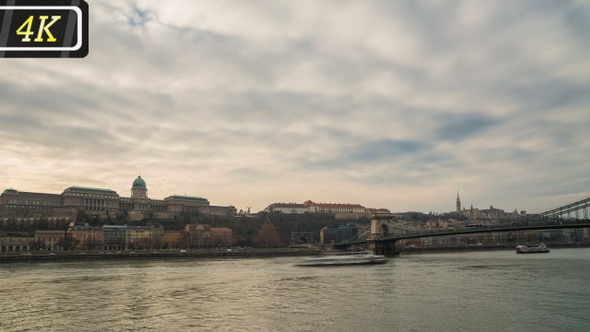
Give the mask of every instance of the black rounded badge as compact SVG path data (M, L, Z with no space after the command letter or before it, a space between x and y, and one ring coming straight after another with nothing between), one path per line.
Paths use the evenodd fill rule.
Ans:
M35 0L0 0L0 57L13 58L41 58L45 57L82 58L88 54L88 4L83 0L47 0L43 1Z

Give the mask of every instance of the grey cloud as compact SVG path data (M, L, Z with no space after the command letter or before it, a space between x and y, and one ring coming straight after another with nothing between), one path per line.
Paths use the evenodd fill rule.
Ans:
M305 187L300 179L327 179L369 191L378 186L393 205L405 198L394 189L397 185L418 190L429 188L440 198L460 185L491 189L481 197L498 198L515 186L521 189L522 201L555 187L557 193L583 192L587 177L582 168L589 163L584 143L590 140L587 129L588 79L583 75L590 53L588 46L588 7L577 2L487 3L474 12L464 9L470 2L456 1L438 3L409 1L333 2L291 2L254 6L228 1L212 12L229 25L201 24L191 7L183 13L190 19L177 23L157 7L161 4L97 3L91 13L91 54L82 61L56 63L51 72L40 62L0 62L0 137L16 146L40 147L47 164L57 163L64 154L85 171L67 171L58 181L92 186L84 178L73 176L99 169L105 177L95 176L97 183L126 182L130 174L146 168L155 175L170 178L160 191L176 191L218 181L228 186L234 181L245 186ZM17 82L32 71L52 78L47 82L30 80L24 90ZM438 209L449 202L418 202L401 209ZM31 157L0 147L22 163ZM29 178L27 171L12 170L14 178ZM552 151L542 151L538 145L550 142ZM366 206L381 197L362 197ZM102 160L117 160L117 166L95 162ZM556 112L568 112L556 122ZM244 202L252 198L244 191Z
M463 141L473 136L480 135L489 129L501 125L501 121L497 119L476 113L472 113L468 114L444 114L436 116L435 119L440 124L436 134L437 139L456 141Z
M349 157L352 161L372 162L385 161L395 159L403 156L409 154L417 153L423 150L425 144L422 142L407 141L399 140L383 140L368 142L360 145L355 148L353 153Z

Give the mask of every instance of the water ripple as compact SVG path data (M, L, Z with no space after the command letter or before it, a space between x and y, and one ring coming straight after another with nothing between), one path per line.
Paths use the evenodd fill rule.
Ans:
M586 286L589 280L585 268L590 262L590 249L587 256L572 251L572 259L556 250L554 256L564 255L564 259L524 259L512 253L424 254L397 258L385 265L365 267L345 267L333 269L308 269L293 266L294 258L181 260L128 261L124 262L94 261L14 264L0 267L0 331L164 331L168 330L205 331L307 331L338 330L343 331L424 330L505 331L532 330L538 331L577 330L590 325L588 316L590 292ZM543 303L541 307L531 307L530 303Z

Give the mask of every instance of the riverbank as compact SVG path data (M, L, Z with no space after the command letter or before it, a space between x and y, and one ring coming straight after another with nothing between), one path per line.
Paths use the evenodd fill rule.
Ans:
M406 247L401 249L399 253L411 253L434 252L453 252L476 251L483 251L506 250L515 250L516 245L468 245L468 246L428 247ZM590 248L590 244L580 243L570 243L572 244L564 243L545 243L550 249L565 248Z
M79 251L57 252L13 252L0 254L0 262L23 261L67 260L100 259L133 259L156 258L184 258L231 257L254 257L277 256L305 256L316 255L322 252L318 249L300 248L249 248L245 249L206 249L184 250L148 250L126 251Z
M204 249L182 250L148 250L126 251L79 251L57 252L18 252L0 253L0 262L67 260L106 259L136 259L159 258L204 258L227 257L261 257L284 256L311 256L321 254L324 250L317 248L244 248L240 249ZM429 252L454 252L477 251L510 250L514 250L516 246L510 245L475 245L473 246L433 247L408 247L400 249L399 254L415 254ZM590 245L586 244L551 244L547 244L550 249L563 248L588 248Z

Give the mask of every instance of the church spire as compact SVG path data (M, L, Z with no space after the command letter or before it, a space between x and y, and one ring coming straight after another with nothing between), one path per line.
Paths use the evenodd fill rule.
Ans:
M456 207L456 211L459 212L461 211L461 203L459 195L459 191L457 191Z

